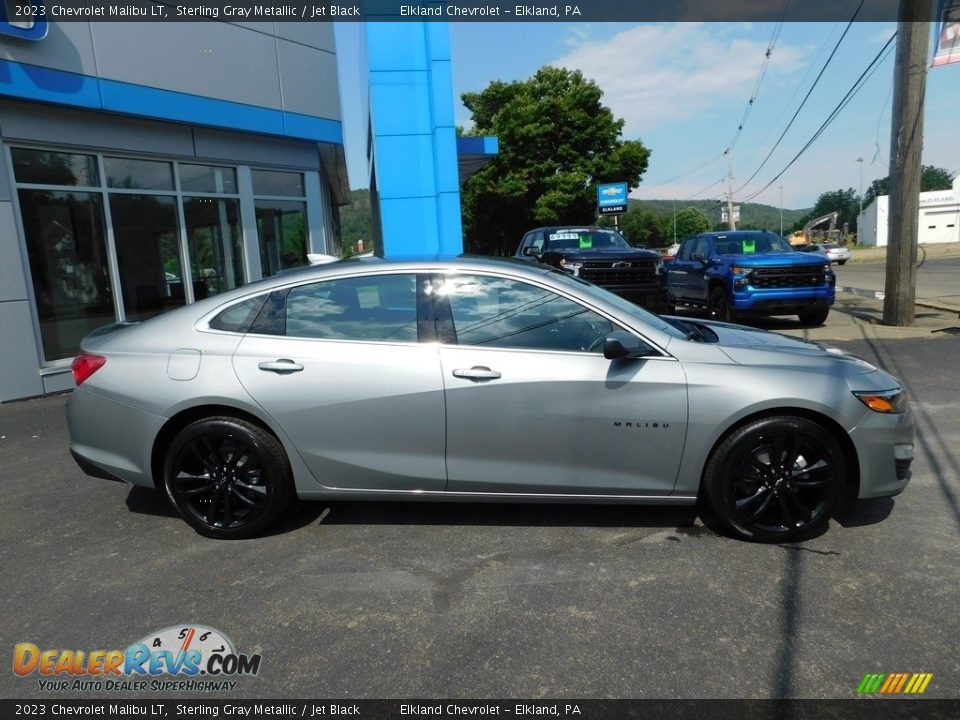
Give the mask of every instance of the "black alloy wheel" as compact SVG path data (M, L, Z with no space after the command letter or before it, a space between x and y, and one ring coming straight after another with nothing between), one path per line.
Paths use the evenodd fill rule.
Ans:
M187 523L202 535L222 539L239 539L256 535L278 519L289 506L294 494L288 461L280 443L261 427L244 420L228 417L216 417L200 420L189 425L178 434L168 449L164 471L164 486L171 501Z
M708 463L704 478L704 489L712 509L727 527L742 538L770 542L786 542L807 537L824 527L842 499L846 480L845 458L838 444L823 427L804 417L782 416L762 419L738 428L715 451Z
M708 309L710 318L716 320L726 322L732 322L733 315L727 295L724 289L719 286L715 286L710 292L708 300Z

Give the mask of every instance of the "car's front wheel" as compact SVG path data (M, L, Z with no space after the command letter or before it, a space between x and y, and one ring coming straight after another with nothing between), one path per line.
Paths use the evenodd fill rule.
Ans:
M726 322L732 322L735 318L726 292L722 286L716 286L709 292L708 303L708 310L711 319Z
M276 438L259 426L242 419L224 416L207 418L191 423L178 433L167 450L164 468L164 487L170 500L187 523L202 535L220 539L248 538L261 532L278 519L290 505L294 492L288 460L282 446Z
M795 416L776 416L756 420L737 428L715 449L706 466L702 490L714 514L733 533L744 539L766 542L787 542L807 537L825 526L843 497L846 480L846 464L842 450L828 431L812 420Z

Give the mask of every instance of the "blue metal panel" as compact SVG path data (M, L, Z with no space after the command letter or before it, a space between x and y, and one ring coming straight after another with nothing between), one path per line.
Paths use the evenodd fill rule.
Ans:
M101 102L98 78L4 60L0 60L0 94L33 100L60 103L77 107L99 109Z
M462 252L462 232L448 25L442 22L367 23L367 46L369 50L371 118L374 134L374 163L379 201L384 256L455 254Z
M0 95L159 119L343 145L342 124L338 121L276 110L99 78L9 61L0 60Z

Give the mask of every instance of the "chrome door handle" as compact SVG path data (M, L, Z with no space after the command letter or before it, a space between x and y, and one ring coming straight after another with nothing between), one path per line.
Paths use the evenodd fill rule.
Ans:
M277 361L271 362L261 362L257 365L260 370L273 372L282 374L302 371L304 369L303 365L296 363L292 360L288 359L278 359Z
M468 369L454 369L452 374L456 377L473 380L491 380L501 378L501 373L484 366L475 366Z

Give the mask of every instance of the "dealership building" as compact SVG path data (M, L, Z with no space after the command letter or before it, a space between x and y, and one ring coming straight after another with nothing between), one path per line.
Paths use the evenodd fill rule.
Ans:
M960 174L953 181L952 189L919 193L919 211L918 240L919 244L960 242ZM875 198L858 219L858 244L868 246L883 247L888 244L889 196L883 195Z
M114 321L137 321L307 262L307 253L340 254L338 208L349 200L333 25L327 23L265 22L48 22L26 28L0 23L0 357L0 402L72 389L70 364L85 334ZM367 145L378 254L453 253L462 251L459 183L496 151L495 138L455 138L448 26L444 23L380 23L368 25L360 70L369 83Z

